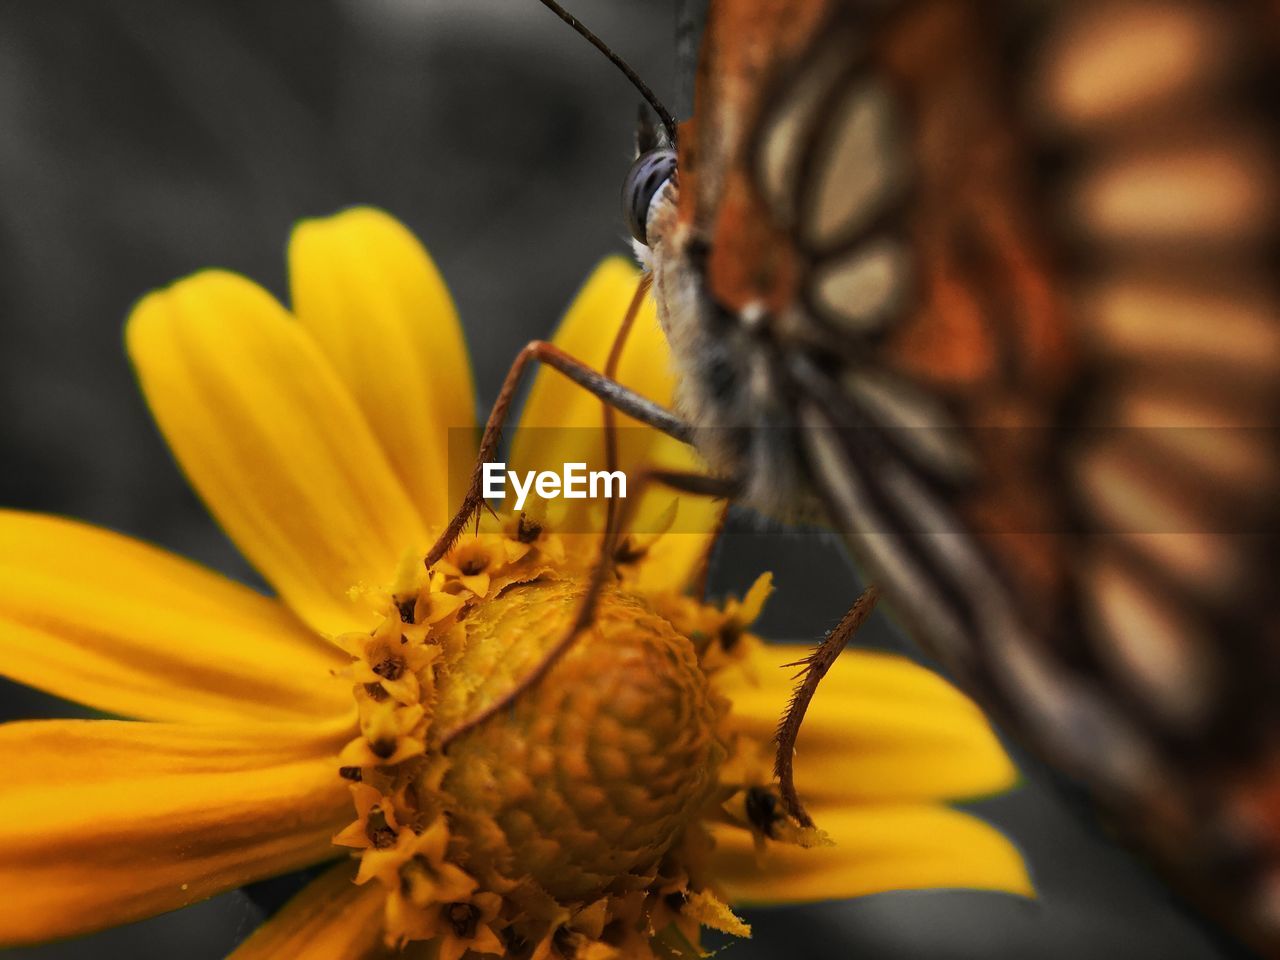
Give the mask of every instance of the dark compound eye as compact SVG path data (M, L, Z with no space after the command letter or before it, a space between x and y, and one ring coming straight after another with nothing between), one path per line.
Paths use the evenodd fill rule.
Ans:
M662 148L648 151L640 155L633 164L624 182L622 197L624 216L631 234L639 242L647 245L647 219L652 201L665 182L674 177L676 169L676 155L674 149Z

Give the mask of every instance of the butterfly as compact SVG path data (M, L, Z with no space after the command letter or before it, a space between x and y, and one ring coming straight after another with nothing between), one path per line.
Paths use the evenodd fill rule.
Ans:
M716 475L738 479L741 503L778 517L818 510L844 539L911 633L1003 723L1089 789L1188 889L1251 939L1280 954L1280 607L1277 602L1280 373L1280 102L1276 98L1280 5L1272 0L710 0L696 75L694 115L666 137L649 136L624 186L625 210L678 368L678 412Z

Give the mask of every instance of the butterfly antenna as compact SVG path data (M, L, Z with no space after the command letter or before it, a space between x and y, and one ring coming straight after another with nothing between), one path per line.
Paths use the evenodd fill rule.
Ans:
M539 0L542 4L589 42L615 65L641 94L659 117L672 143L676 141L676 120L649 87L627 63L575 17L553 0Z

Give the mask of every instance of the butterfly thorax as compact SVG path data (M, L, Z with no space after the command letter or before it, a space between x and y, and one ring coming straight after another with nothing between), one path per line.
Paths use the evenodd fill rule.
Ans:
M676 407L695 431L695 444L714 473L744 482L742 503L766 515L795 521L813 516L816 508L795 458L793 420L780 386L784 382L778 332L791 301L794 268L788 257L788 246L768 236L768 223L743 216L740 237L755 245L757 257L735 259L715 256L691 225L678 217L677 188L673 182L655 203L649 222L650 246L636 248L652 270L659 317L671 346L677 381ZM734 296L722 299L707 280L715 276ZM716 277L710 258L731 270ZM734 272L733 264L754 264L756 269Z

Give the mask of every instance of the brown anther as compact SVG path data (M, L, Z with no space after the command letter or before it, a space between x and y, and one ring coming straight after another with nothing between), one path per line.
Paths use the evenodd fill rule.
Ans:
M421 810L423 803L422 803L420 786L416 780L405 785L403 795L406 804L415 809ZM416 834L421 834L423 830L417 822L409 824Z
M366 826L366 835L375 849L386 849L395 845L397 837L397 833L388 823L382 811L375 807L370 812Z
M474 576L484 572L488 566L488 559L484 554L478 553L467 557L463 562L459 564L459 568L463 575L470 576Z
M555 931L552 938L553 946L564 960L573 960L577 953L577 945L574 933L567 926L561 925Z
M367 683L363 685L366 694L375 702L382 702L388 699L389 695L380 683Z
M474 939L480 914L478 909L472 904L457 902L446 905L443 909L444 916L451 926L457 937L464 939Z
M527 956L532 950L532 945L528 939L511 927L506 927L499 932L509 957L518 958Z
M636 546L634 539L628 535L619 541L613 553L613 561L618 564L629 564L637 562L647 554L647 547Z
M778 797L769 789L754 785L746 792L745 803L746 813L749 821L760 833L769 838L775 838L776 824L785 818L781 811Z
M737 645L744 633L743 625L736 620L730 619L720 627L718 635L722 649L726 651L732 651Z
M518 518L517 525L516 537L519 542L527 544L532 543L540 537L543 531L542 525L536 521L528 518L525 513L521 512Z
M346 780L354 782L361 782L363 778L362 768L359 766L343 766L339 768L339 776Z
M401 621L406 624L413 624L415 621L414 617L417 598L412 597L403 600L397 601L396 604Z
M374 673L388 681L396 681L402 677L405 669L405 662L402 657L389 655L372 667Z

